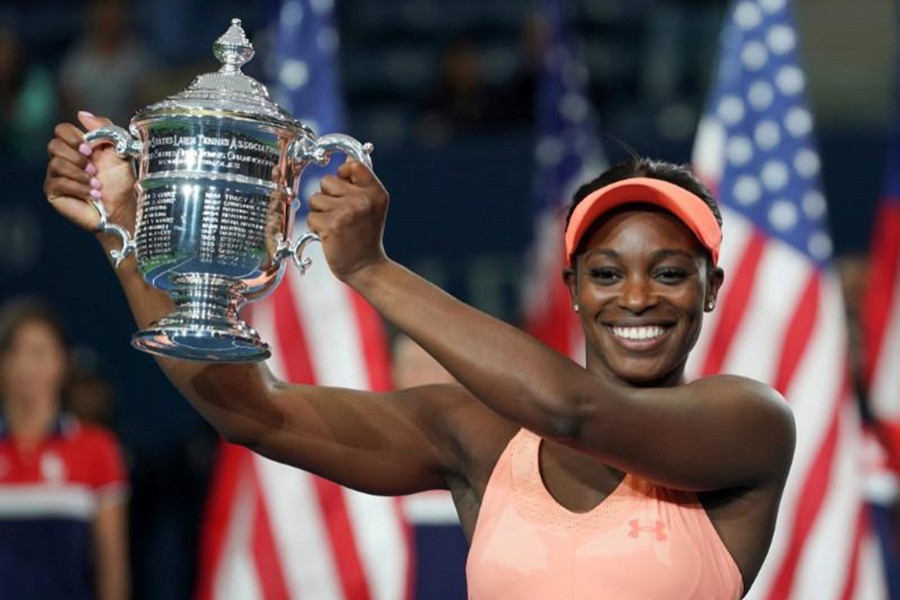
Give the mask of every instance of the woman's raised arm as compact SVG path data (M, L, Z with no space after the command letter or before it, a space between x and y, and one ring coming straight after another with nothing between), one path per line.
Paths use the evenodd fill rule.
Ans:
M354 390L291 385L278 381L263 364L219 365L157 357L157 362L174 385L226 440L246 446L267 457L313 472L343 485L371 493L396 494L446 487L446 475L456 470L457 452L445 413L458 404L472 401L466 392L457 386L431 386L400 392L378 394ZM133 230L135 214L134 177L131 165L108 148L90 150L84 143L82 130L72 124L60 124L48 146L50 158L44 190L49 201L63 216L85 229L94 230L99 220L89 198L101 196L112 221ZM138 270L134 257L129 257L116 271L138 327L145 328L172 309L170 297L146 283ZM83 125L91 130L108 122L88 114L79 115ZM106 254L117 242L110 235L98 235Z
M311 199L310 228L320 235L331 270L365 297L383 315L419 343L479 399L501 415L542 436L560 442L594 456L608 464L668 486L695 491L784 481L794 449L794 426L790 411L774 390L740 378L712 378L695 384L652 388L632 387L590 372L521 331L460 302L386 257L381 238L388 200L387 193L372 172L359 162L347 161L336 176L322 179L322 192Z

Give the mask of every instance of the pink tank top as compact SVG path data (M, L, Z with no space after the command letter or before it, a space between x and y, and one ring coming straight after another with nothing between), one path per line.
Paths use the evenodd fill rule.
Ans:
M541 438L523 429L512 439L498 461L485 490L466 565L469 600L737 600L742 596L742 576L695 494L663 488L627 474L615 490L592 511L576 514L559 505L543 485L538 460Z

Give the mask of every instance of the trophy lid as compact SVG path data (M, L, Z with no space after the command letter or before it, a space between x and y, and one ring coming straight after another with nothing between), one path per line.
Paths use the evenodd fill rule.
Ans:
M311 130L269 99L268 90L263 84L241 72L241 66L253 58L255 51L241 25L241 20L235 18L226 32L217 39L213 47L213 53L223 65L218 71L199 75L186 90L168 97L164 100L141 109L134 117L135 121L149 117L198 112L229 113L291 129L300 129L312 134Z

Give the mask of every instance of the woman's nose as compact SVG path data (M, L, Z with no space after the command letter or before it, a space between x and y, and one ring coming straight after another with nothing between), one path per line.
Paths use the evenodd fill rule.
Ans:
M658 299L652 288L651 283L647 278L639 277L629 277L624 280L619 299L619 303L620 307L634 313L640 313L656 305Z

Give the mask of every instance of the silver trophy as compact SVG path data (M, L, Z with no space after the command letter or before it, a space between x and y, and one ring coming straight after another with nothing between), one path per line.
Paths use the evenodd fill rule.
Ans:
M147 282L171 295L175 305L173 312L133 336L132 345L142 351L185 359L228 362L250 362L270 357L268 346L238 315L242 305L265 296L276 287L285 271L285 261L289 256L302 274L310 266L302 251L317 235L307 232L293 240L289 238L301 172L308 163L327 164L331 153L340 151L370 166L371 147L343 134L317 135L270 100L265 87L239 70L255 53L237 18L215 43L214 54L223 64L219 71L198 76L186 90L136 112L128 131L112 125L85 134L90 145L112 142L118 155L137 159L137 217L135 235L110 222L101 202L93 202L101 217L100 229L121 236L123 246L110 253L118 266L130 253L136 253L138 266Z

